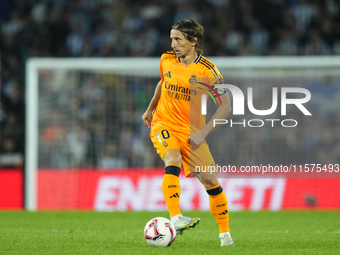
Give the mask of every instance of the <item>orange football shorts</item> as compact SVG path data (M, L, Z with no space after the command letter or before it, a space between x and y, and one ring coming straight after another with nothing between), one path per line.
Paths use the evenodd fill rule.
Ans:
M163 124L156 123L151 127L150 136L153 144L161 158L163 159L165 153L172 149L177 149L180 151L182 158L182 165L184 169L186 177L193 177L195 172L215 172L215 163L210 151L208 145L205 141L196 149L191 146L188 142L189 135L186 133L179 132Z

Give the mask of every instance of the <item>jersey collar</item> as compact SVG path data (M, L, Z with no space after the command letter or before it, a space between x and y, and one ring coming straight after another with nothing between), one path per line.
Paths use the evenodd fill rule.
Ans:
M199 56L195 59L194 63L197 64L201 58L203 56L200 54L197 55ZM176 56L177 59L180 64L180 61L178 57Z
M194 62L196 65L198 63L201 58L201 54L200 53Z

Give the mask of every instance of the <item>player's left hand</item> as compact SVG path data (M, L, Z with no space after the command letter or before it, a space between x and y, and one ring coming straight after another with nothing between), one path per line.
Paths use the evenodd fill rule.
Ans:
M204 142L205 138L205 134L204 136L201 132L196 132L198 133L194 133L189 136L188 141L188 142L192 147L197 148L199 147L202 142Z

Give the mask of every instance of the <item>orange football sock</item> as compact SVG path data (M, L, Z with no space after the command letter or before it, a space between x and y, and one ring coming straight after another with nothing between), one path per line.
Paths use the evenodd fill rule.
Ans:
M162 184L162 188L166 204L169 211L170 216L172 217L176 215L181 214L179 207L180 191L180 186L179 177L180 167L173 165L171 165L166 167L165 175L164 175Z
M227 199L225 194L220 184L217 186L207 190L207 192L209 195L209 200L210 210L216 221L219 227L219 233L229 232L229 213Z

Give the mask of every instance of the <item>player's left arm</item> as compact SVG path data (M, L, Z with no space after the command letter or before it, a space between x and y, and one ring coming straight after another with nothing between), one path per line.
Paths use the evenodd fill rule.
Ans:
M208 134L209 134L215 130L218 126L219 125L214 125L214 119L226 119L229 114L231 111L230 101L229 98L228 93L224 93L223 95L220 95L220 97L222 104L217 99L218 104L218 108L210 120L199 132L191 134L188 139L188 141L193 147L198 148L200 144L204 141Z

